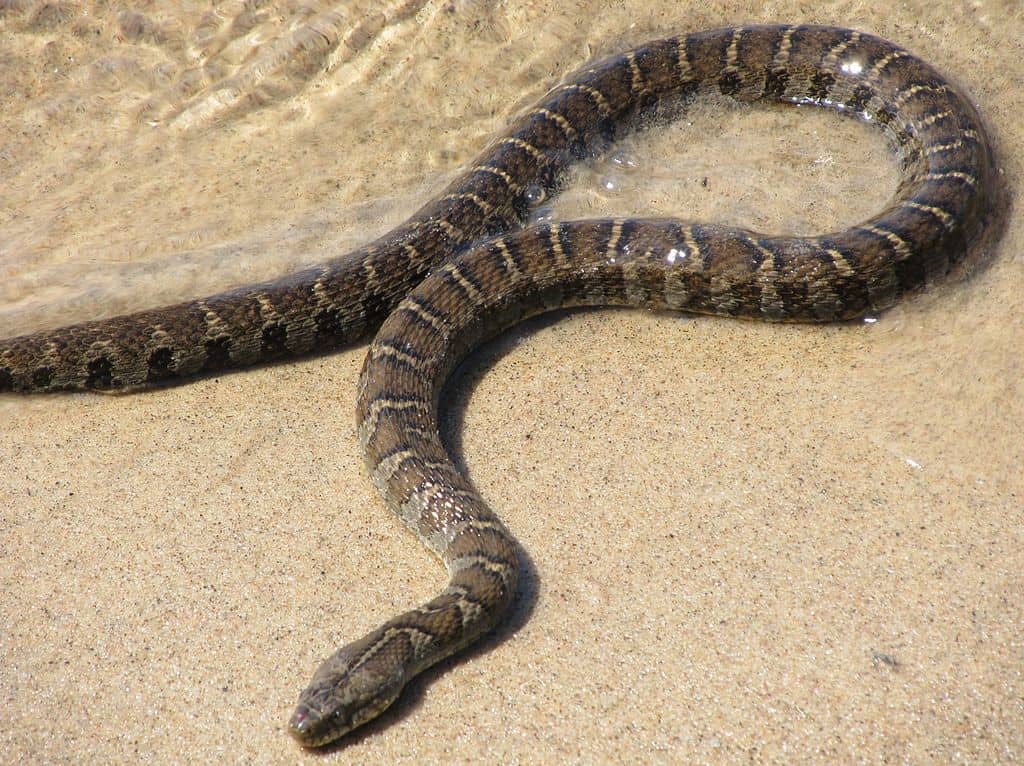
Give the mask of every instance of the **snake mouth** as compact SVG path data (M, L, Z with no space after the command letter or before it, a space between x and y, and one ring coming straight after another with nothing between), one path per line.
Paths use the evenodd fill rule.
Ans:
M325 718L317 711L312 709L305 705L298 705L289 721L288 728L292 737L305 747L319 747L341 736L347 730L340 726L331 726L331 721Z
M332 743L377 716L390 705L391 699L365 705L352 712L340 706L332 711L322 711L303 703L297 706L288 724L289 734L305 747L313 748Z

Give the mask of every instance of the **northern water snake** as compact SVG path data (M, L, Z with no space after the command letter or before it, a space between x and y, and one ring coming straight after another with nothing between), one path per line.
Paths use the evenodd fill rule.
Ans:
M187 303L0 341L0 391L130 388L332 348L358 340L384 322L369 350L358 397L358 432L372 476L394 511L447 565L451 583L438 598L393 620L324 661L300 699L289 728L307 746L329 742L381 713L413 675L465 646L501 621L518 582L516 543L450 458L437 433L439 391L457 363L476 346L529 315L567 306L616 304L787 321L838 321L888 307L903 294L945 274L982 230L995 192L995 171L989 143L975 108L928 64L882 39L850 30L812 26L750 26L669 37L590 65L551 91L448 188L401 226L364 248L273 282L253 285ZM895 199L880 214L850 229L812 237L774 237L730 227L665 219L575 221L523 227L534 204L555 190L567 165L603 150L629 128L660 122L679 114L691 100L709 94L747 102L774 101L825 106L877 123L889 135L903 170Z

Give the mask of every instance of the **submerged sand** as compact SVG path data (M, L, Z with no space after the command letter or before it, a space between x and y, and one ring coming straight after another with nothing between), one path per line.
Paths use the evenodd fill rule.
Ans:
M303 753L284 731L294 699L321 657L399 610L431 597L444 581L439 565L384 509L365 473L354 439L353 400L364 347L142 394L0 397L0 717L2 762L297 762L391 763L800 762L1013 763L1024 759L1024 390L1024 224L1012 211L1001 242L974 272L908 300L870 324L802 328L602 310L534 321L479 352L452 391L444 428L475 482L525 546L528 570L513 623L483 647L414 683L393 712L325 756ZM444 185L517 111L586 59L670 32L761 20L837 23L871 31L910 47L965 87L988 120L1011 194L1024 173L1023 14L1017 2L901 3L885 13L865 2L779 3L587 3L370 2L186 3L0 2L0 336L208 293L318 261L387 230ZM798 233L849 224L875 211L895 189L896 170L879 135L829 115L710 106L677 125L623 145L612 158L583 169L552 215L665 213Z

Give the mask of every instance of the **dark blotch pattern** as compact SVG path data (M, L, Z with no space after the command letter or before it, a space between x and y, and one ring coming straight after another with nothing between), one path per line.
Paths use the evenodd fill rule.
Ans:
M288 329L286 324L279 322L266 324L262 329L261 338L261 348L265 355L272 357L280 355L287 351L287 347Z
M206 353L205 369L210 370L220 369L231 365L231 358L232 338L226 334L215 338L206 340L204 346Z
M314 315L314 319L318 336L324 338L334 338L342 334L343 326L343 317L340 311L336 309L331 308L317 311Z
M831 72L825 71L816 71L812 77L809 89L807 94L816 102L822 102L826 100L831 89L835 83L835 77Z
M718 79L718 86L719 90L723 95L732 96L738 92L742 84L741 76L735 71L727 71Z
M88 374L87 385L89 388L102 389L109 389L113 384L113 363L108 357L99 357L90 361L87 365Z
M855 88L850 96L846 101L845 107L858 112L864 111L867 107L873 94L872 89L864 85L860 85Z
M47 388L50 384L54 375L54 371L52 367L45 366L34 369L31 377L33 385L38 388L43 389Z
M166 379L174 375L174 354L173 349L166 347L160 347L151 352L147 361L149 380L154 381L158 381Z
M789 80L789 74L788 70L782 69L772 69L767 73L765 83L765 94L770 97L778 99L783 97L786 91Z

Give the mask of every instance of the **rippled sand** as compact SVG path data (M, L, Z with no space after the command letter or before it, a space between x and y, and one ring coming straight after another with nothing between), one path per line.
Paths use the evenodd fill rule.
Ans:
M1002 241L974 271L905 302L868 325L791 327L604 310L535 321L480 352L452 393L446 429L473 478L529 551L528 577L512 627L481 649L414 684L393 713L327 757L344 762L1015 762L1024 758L1024 442L1023 438L1024 225L1011 211ZM1012 195L1024 170L1022 11L1016 2L870 4L824 1L810 18L800 3L728 3L700 10L669 2L565 3L476 1L103 3L0 0L0 336L165 303L276 275L335 254L386 231L435 193L519 111L583 61L666 33L747 21L810 21L857 26L907 45L964 86L986 115ZM293 762L306 757L284 732L291 706L320 658L394 612L434 595L442 570L384 510L362 468L351 421L361 346L330 356L253 370L147 394L0 398L0 687L4 690L0 750L3 762ZM879 208L898 179L883 140L863 126L806 110L748 110L715 103L578 170L567 192L537 215L670 214L801 233L850 224Z

